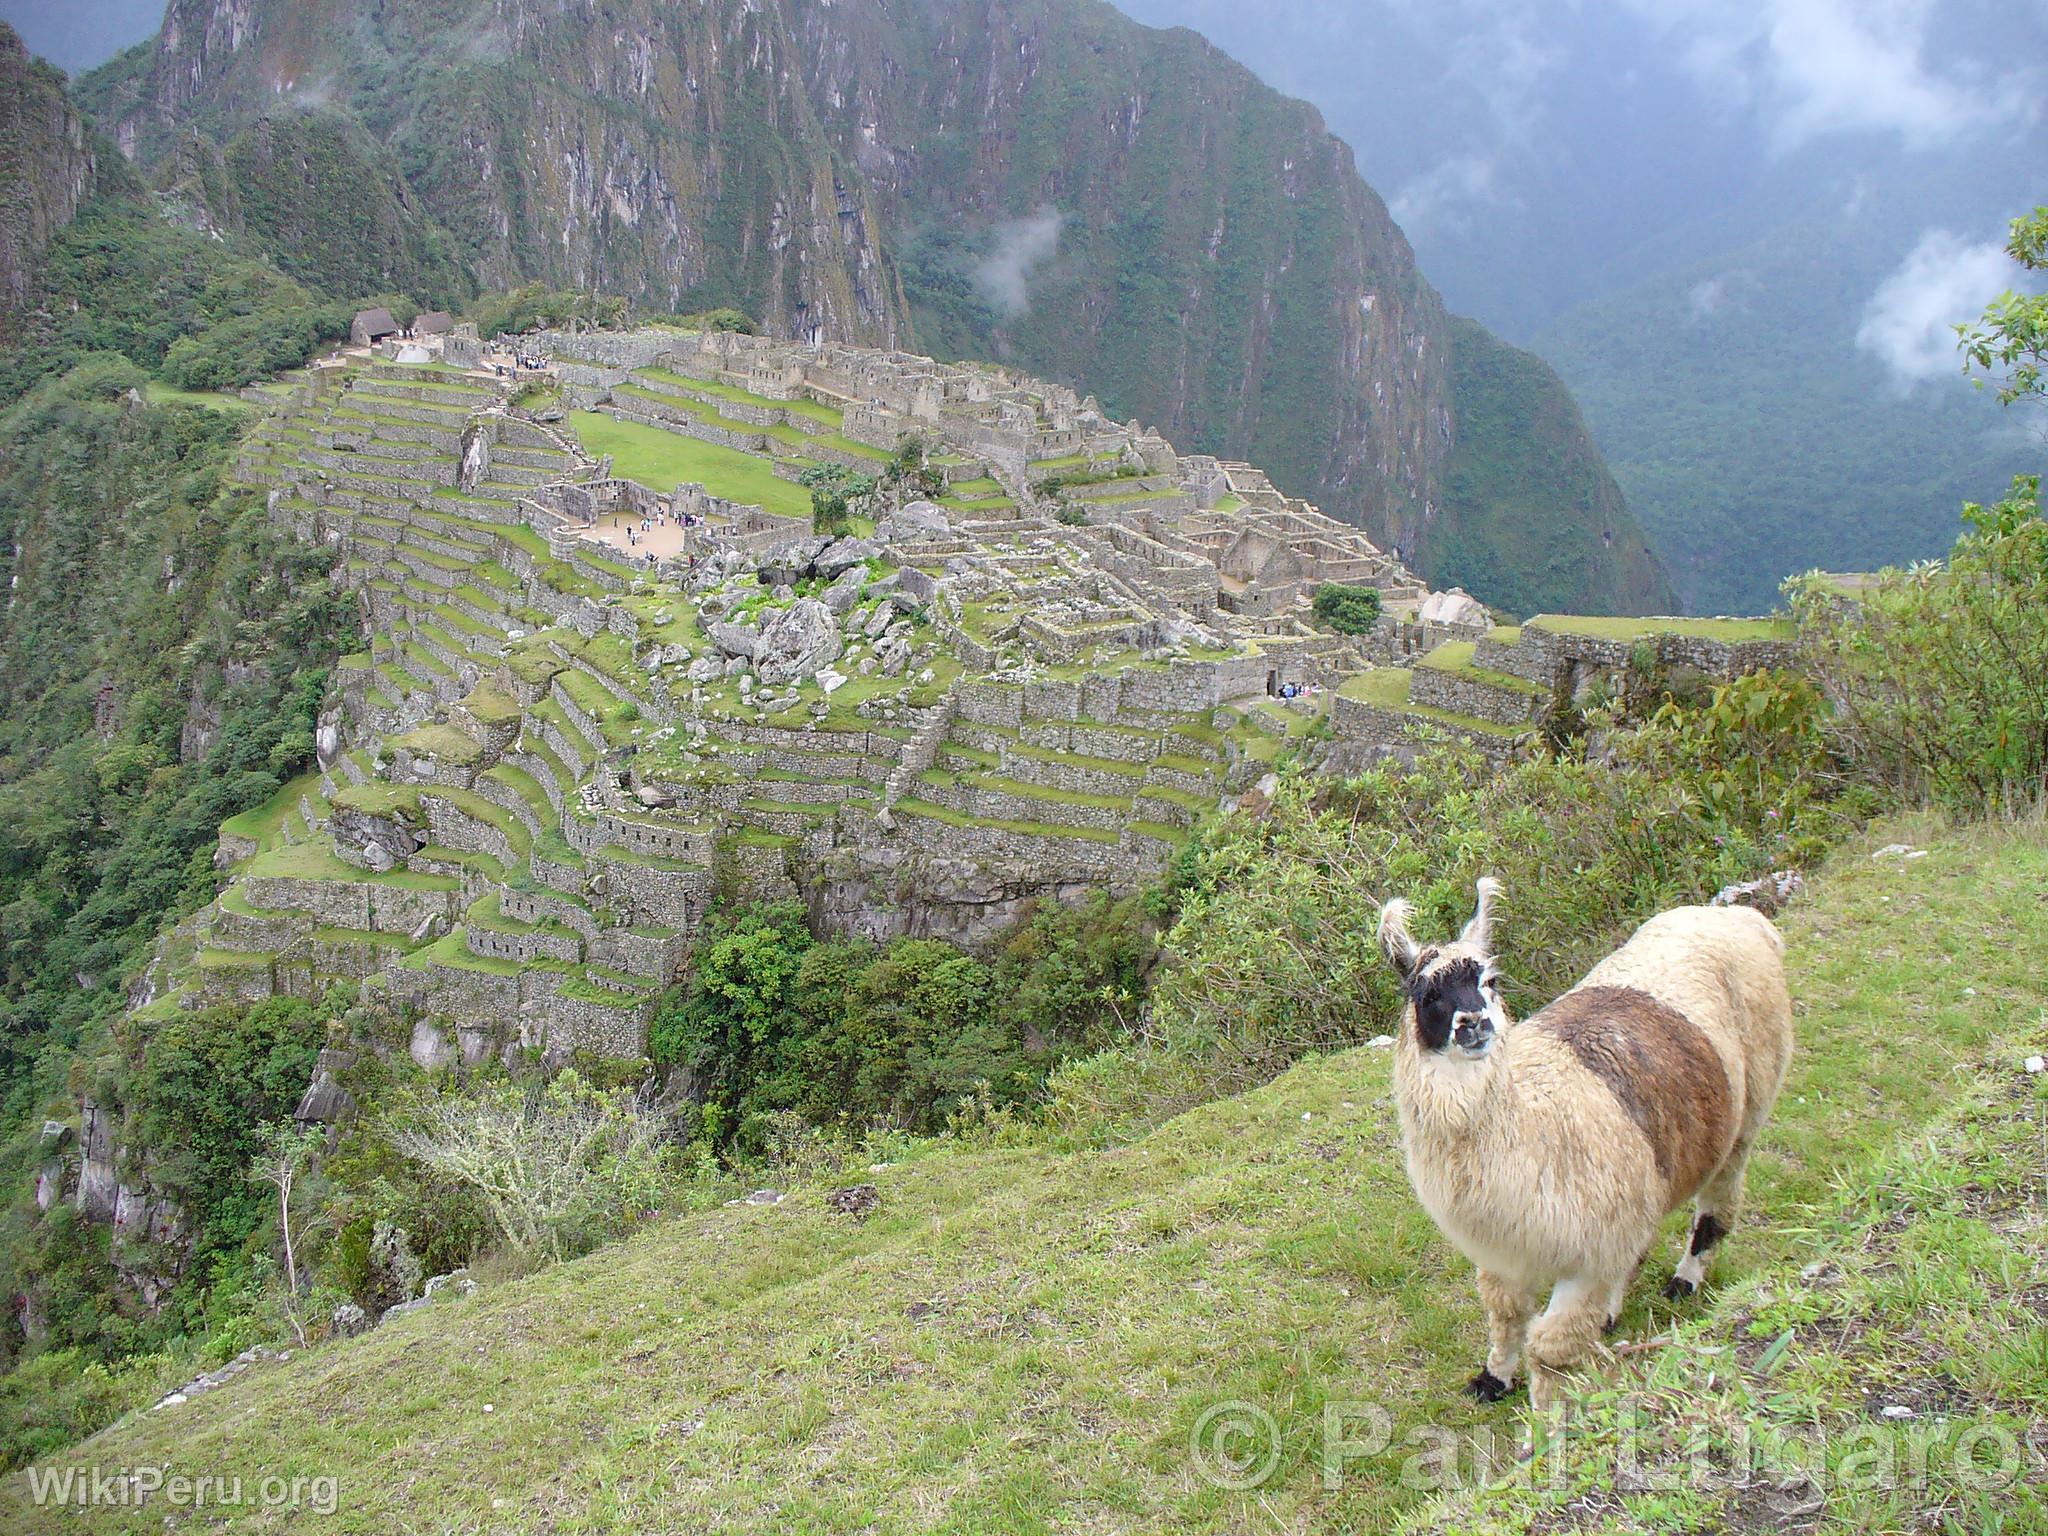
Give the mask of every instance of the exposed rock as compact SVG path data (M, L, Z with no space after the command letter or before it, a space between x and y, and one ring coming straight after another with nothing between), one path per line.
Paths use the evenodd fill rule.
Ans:
M829 580L838 578L854 568L864 566L867 561L882 555L878 544L851 536L844 536L834 541L816 556L812 563L812 571L818 576Z
M835 1211L863 1219L879 1207L880 1202L878 1188L874 1183L864 1183L833 1190L825 1196L826 1205Z
M819 667L839 657L843 646L834 615L823 603L806 597L777 613L763 629L756 654L756 669L762 681L771 685L792 682L815 673Z
M717 621L708 626L707 633L715 645L726 655L751 658L757 655L760 637L754 630L727 621Z
M473 1294L478 1288L476 1281L470 1277L466 1269L458 1269L426 1280L422 1299L433 1300L445 1290L460 1297Z
M851 566L840 575L822 596L822 600L835 615L842 617L849 612L860 602L865 578L865 569L861 566Z
M330 1332L337 1337L348 1338L363 1334L373 1325L365 1309L350 1301L335 1308L330 1318Z
M944 509L929 501L913 501L885 516L878 524L875 535L876 542L883 545L921 542L946 536L950 531L950 523Z
M792 584L808 575L816 558L833 541L821 536L807 536L775 546L762 555L759 564L760 581L771 586Z
M1446 591L1429 593L1417 608L1417 621L1424 624L1449 625L1484 628L1490 625L1491 619L1485 607L1461 588L1454 587Z

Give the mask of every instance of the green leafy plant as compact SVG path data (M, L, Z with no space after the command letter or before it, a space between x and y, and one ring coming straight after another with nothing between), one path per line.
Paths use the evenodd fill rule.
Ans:
M1363 634L1370 632L1381 613L1381 596L1375 588L1326 583L1317 588L1312 600L1312 609L1318 619L1340 633Z
M2041 517L2038 476L2017 478L2006 497L1991 506L1966 506L1966 529L1946 562L1888 570L1849 600L1823 576L1811 575L1788 584L1807 657L1835 704L1835 727L1845 751L1864 775L1906 797L1929 797L1964 816L2037 804L2048 790L2048 526Z

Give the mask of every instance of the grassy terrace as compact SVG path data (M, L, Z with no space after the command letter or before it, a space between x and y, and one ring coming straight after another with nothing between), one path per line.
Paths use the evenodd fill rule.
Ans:
M975 1532L1170 1531L1206 1536L1257 1531L2040 1531L2047 1519L2030 1433L2048 1413L2039 1298L2048 1254L2038 1167L2048 1079L2025 1077L2010 1021L2037 1017L2048 934L2038 915L2048 856L2039 830L1949 834L1908 822L1843 850L1784 921L1801 1038L1790 1081L1751 1164L1750 1203L1703 1297L1673 1307L1654 1295L1680 1240L1675 1223L1631 1292L1614 1344L1665 1341L1608 1365L1642 1408L1634 1480L1618 1477L1613 1397L1574 1420L1565 1465L1515 1466L1523 1409L1462 1396L1484 1340L1469 1267L1434 1230L1403 1175L1385 1050L1354 1049L1306 1061L1261 1090L1187 1111L1141 1138L1065 1151L1040 1143L914 1153L877 1174L880 1209L855 1223L799 1184L779 1207L728 1207L666 1219L599 1253L266 1365L175 1408L132 1414L94 1439L83 1460L239 1478L332 1474L343 1492L335 1532L404 1530L427 1507L443 1527L506 1533L655 1529ZM1829 1504L1814 1520L1774 1518L1771 1469L1737 1480L1720 1454L1742 1427L1826 1435L1834 1459L1880 1435L1900 1449L1895 1475L1822 1478ZM1271 1477L1244 1491L1218 1486L1189 1450L1205 1412L1234 1401L1270 1415L1279 1451ZM1955 1433L1982 1423L2010 1434L2023 1456L2016 1482L1974 1495L1953 1476ZM1391 1416L1386 1450L1324 1467L1325 1409L1374 1404ZM1430 1430L1453 1433L1465 1482L1479 1446L1498 1451L1492 1491L1444 1496L1428 1489ZM66 1511L66 1530L162 1532L161 1500ZM19 1473L0 1488L0 1525L53 1530ZM1934 849L1909 865L1868 856L1893 839ZM1682 1446L1693 1432L1709 1438L1687 1480ZM1253 1434L1220 1447L1258 1459L1268 1442ZM1918 1404L1911 1424L1883 1420L1884 1403ZM1907 1462L1907 1435L1936 1453Z
M1412 673L1407 669L1381 667L1372 669L1347 680L1339 690L1341 696L1391 711L1411 715L1456 729L1474 731L1507 739L1523 734L1520 730L1477 718L1411 702Z
M1663 617L1640 618L1542 614L1529 619L1526 626L1556 633L1625 642L1666 634L1722 641L1730 644L1763 640L1790 640L1795 632L1790 619L1764 618L1734 618L1730 619Z
M221 826L222 834L252 839L262 848L268 848L280 838L286 815L294 809L303 795L311 794L317 797L321 792L320 774L315 770L289 781L262 804L228 819Z
M256 408L253 403L233 394L217 391L197 391L178 388L153 379L145 382L144 391L147 402L156 405L185 405L233 413L248 413Z
M808 399L779 400L759 395L729 384L698 379L659 368L635 369L636 376L655 380L708 399L748 405L770 410L782 410L826 425L836 432L843 422L843 412L824 403Z
M809 493L803 486L775 477L766 458L596 412L570 412L570 423L586 453L593 456L612 455L614 473L666 495L684 482L702 483L710 493L738 502L756 504L775 515L808 520L811 514Z
M1100 829L1024 821L977 817L914 799L898 800L893 807L893 814L935 820L955 827L981 827L1025 835L1053 838L1075 839L1113 844L1119 841L1118 834Z
M383 885L404 889L442 891L457 889L458 882L451 877L400 869L380 873L356 867L340 859L323 841L309 841L265 851L249 863L243 872L250 878L281 878Z
M1475 643L1470 641L1447 642L1421 659L1418 665L1431 670L1443 672L1483 685L1532 697L1542 696L1546 690L1524 678L1474 665Z
M410 953L397 963L404 969L425 969L437 965L454 969L480 972L500 976L517 976L522 968L520 962L494 957L478 956L467 948L465 926L458 925L436 942Z

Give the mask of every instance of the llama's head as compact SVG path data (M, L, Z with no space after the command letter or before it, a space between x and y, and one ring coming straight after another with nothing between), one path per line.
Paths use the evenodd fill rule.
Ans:
M1509 1023L1491 945L1492 911L1502 886L1490 875L1476 882L1477 908L1454 942L1420 946L1409 931L1412 908L1406 900L1391 900L1381 908L1377 934L1381 949L1400 976L1410 1004L1403 1021L1418 1051L1472 1061L1485 1057Z

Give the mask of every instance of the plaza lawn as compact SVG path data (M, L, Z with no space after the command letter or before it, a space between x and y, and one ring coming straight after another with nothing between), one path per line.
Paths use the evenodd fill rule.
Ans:
M665 494L684 482L702 483L710 493L735 501L759 505L774 515L808 520L811 515L810 493L803 486L777 478L765 458L596 412L570 412L570 422L584 449L593 456L612 455L614 473Z

